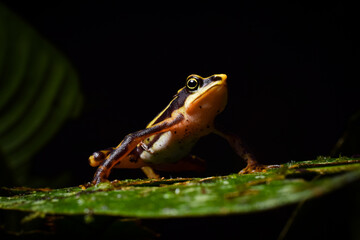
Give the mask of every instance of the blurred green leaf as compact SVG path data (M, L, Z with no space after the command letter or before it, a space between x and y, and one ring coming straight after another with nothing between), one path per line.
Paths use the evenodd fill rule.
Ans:
M3 197L0 197L0 208L10 210L30 211L39 214L60 214L107 215L127 217L156 218L223 215L258 212L296 203L323 195L360 179L360 160L343 158L337 159L321 158L316 160L297 163L284 164L281 168L262 173L243 175L234 174L226 176L204 178L149 180L133 180L115 181L111 183L104 183L85 189L81 187L75 187L60 189L29 189L23 188L3 189Z
M49 43L38 34L34 30L0 3L0 131L0 149L2 160L10 171L16 174L16 184L25 183L28 164L32 156L43 147L56 132L64 122L68 118L76 115L82 102L82 96L80 92L78 78L73 68L67 59Z

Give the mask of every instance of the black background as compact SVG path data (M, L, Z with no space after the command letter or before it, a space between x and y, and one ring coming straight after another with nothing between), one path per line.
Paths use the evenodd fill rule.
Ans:
M40 153L35 156L31 171L33 176L48 180L40 182L39 186L65 187L84 183L90 181L95 170L88 165L88 156L95 151L117 145L126 134L141 129L166 106L189 74L195 73L204 76L220 73L228 74L229 98L227 109L219 118L221 122L243 137L260 161L267 164L312 159L320 155L328 155L336 142L343 132L351 115L359 110L359 42L358 29L359 15L356 6L341 1L276 3L261 4L255 1L243 1L227 7L223 4L187 6L144 6L139 1L136 6L124 5L119 1L82 1L25 1L7 0L2 2L20 16L68 57L78 72L84 97L83 111L78 119L68 121ZM149 222L150 227L161 233L164 238L184 238L191 232L197 237L223 237L225 232L240 237L276 238L293 210L292 206L269 212L220 218L169 219ZM302 210L291 235L292 239L313 239L349 236L350 218L356 200L350 188L351 195L342 194L318 200L310 210ZM217 137L211 136L198 143L194 152L208 161L208 171L199 176L207 176L237 172L244 166L223 140ZM114 170L110 178L144 177L140 171ZM163 174L167 177L183 175Z
M145 6L125 6L119 2L101 1L74 2L58 1L39 2L35 1L2 1L13 11L19 15L57 48L66 55L78 71L85 100L81 117L67 123L45 148L34 159L32 174L51 180L66 173L68 184L79 184L90 181L95 170L88 165L87 158L94 151L117 145L126 134L141 129L166 106L178 89L182 87L187 76L193 73L206 76L216 73L228 74L229 98L227 109L219 118L221 122L243 137L260 161L267 164L312 159L320 155L328 155L345 128L349 117L359 109L358 84L359 79L358 64L359 43L358 32L358 16L354 6L341 2L309 3L297 2L276 4L272 2L264 5L253 1L241 2L234 6L214 5L202 5L184 8L167 6L154 10ZM244 167L224 141L217 137L209 137L200 142L193 151L208 161L209 169L202 175L223 174L235 172ZM143 177L140 171L114 170L111 178Z

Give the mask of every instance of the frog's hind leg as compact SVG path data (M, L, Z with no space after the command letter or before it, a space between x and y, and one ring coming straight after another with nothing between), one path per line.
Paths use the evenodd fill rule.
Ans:
M194 155L190 155L174 163L167 163L150 165L155 169L161 171L170 172L191 171L200 172L205 171L206 167L206 161Z
M195 171L200 172L205 170L206 166L206 162L202 159L198 157L193 155L190 155L185 158L175 163L150 164L145 166L141 167L141 169L146 176L151 179L160 179L160 177L154 170L154 169L159 171L170 172L191 171Z
M223 130L215 129L215 133L227 140L227 141L237 154L239 156L246 161L247 165L246 167L239 172L239 174L245 174L257 172L262 172L267 170L265 169L278 168L281 166L277 165L264 165L258 162L253 154L249 151L247 146L246 145L238 135L231 133L227 132Z

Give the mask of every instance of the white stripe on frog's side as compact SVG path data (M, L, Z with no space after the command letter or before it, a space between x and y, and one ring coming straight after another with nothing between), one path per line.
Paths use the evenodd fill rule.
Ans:
M185 139L177 134L175 134L170 131L162 133L158 140L151 145L153 146L148 147L144 144L140 146L144 149L140 155L140 157L144 162L153 164L172 163L176 162L188 155L191 149L198 139L193 137ZM176 142L176 144L172 144L171 142Z
M172 134L172 132L170 131L163 133L160 137L153 145L151 148L152 151L155 152L163 150L163 149L168 147L168 142L170 141Z
M149 161L153 160L154 154L161 151L162 150L166 150L168 143L171 139L172 134L171 131L167 131L169 132L162 133L159 139L155 141L149 149L146 144L141 145L144 150L139 157L145 161Z

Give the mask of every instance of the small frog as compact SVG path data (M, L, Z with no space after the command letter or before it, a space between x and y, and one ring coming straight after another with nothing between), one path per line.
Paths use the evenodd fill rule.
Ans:
M227 76L224 74L217 74L204 78L198 75L193 74L187 77L185 86L179 90L167 107L161 112L142 130L127 135L117 147L99 151L92 154L89 158L90 165L94 167L98 166L92 182L94 184L105 181L108 177L112 168L141 168L148 178L160 178L153 170L166 171L198 171L203 170L205 165L203 160L193 155L189 155L192 148L200 138L211 133L215 133L226 139L238 155L247 162L247 166L243 170L239 172L241 174L261 171L272 166L266 166L258 163L250 152L246 150L244 143L237 135L220 130L215 125L214 121L216 116L223 111L227 103Z

